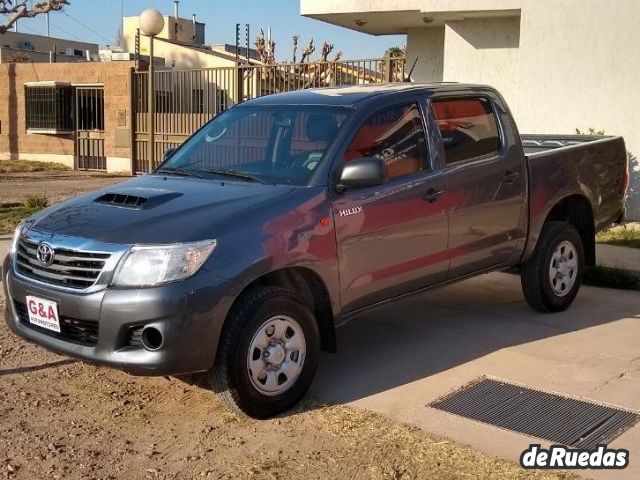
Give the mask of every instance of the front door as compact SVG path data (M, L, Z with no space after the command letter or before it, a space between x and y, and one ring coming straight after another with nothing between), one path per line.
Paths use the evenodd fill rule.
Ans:
M348 311L445 280L448 268L447 243L448 228L446 211L440 199L444 189L444 179L441 173L433 169L430 161L423 112L419 104L415 102L390 107L372 114L361 126L344 153L343 163L361 157L376 156L383 159L386 169L387 182L380 186L349 190L339 195L333 204L333 213L337 237L343 308Z
M485 269L508 263L517 252L517 244L525 239L526 231L525 207L526 203L526 175L522 150L507 147L506 133L501 133L497 104L488 97L478 96L436 98L432 100L433 110L438 123L444 149L445 173L447 187L444 199L449 208L449 247L451 259L450 277L455 278Z
M106 170L104 115L104 86L77 86L75 97L75 165L77 169L98 170Z

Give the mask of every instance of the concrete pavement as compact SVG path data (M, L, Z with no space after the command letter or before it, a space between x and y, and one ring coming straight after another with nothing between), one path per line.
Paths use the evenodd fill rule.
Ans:
M531 443L539 443L532 438L465 419L427 407L429 403L483 375L491 376L536 388L640 411L640 292L633 292L583 287L573 306L566 312L551 315L534 312L524 302L518 277L510 274L492 273L430 292L353 320L338 331L338 355L323 354L317 378L312 387L312 394L323 401L348 404L382 413L395 420L417 426L429 433L465 443L481 451L517 462L522 451ZM631 466L623 471L584 471L579 473L588 477L622 479L640 478L640 424L636 426L611 443L612 447L630 449Z

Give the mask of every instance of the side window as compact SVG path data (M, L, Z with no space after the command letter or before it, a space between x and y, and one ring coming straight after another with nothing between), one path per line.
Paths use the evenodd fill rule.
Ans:
M441 135L445 153L447 165L497 152L500 147L500 140L496 116L488 99L482 98L465 98L433 99L434 111Z
M345 161L351 160L362 157L377 157L382 159L385 163L387 179L412 174L424 170L427 165L428 156L424 129L419 107L416 103L377 112L367 119L353 138L345 153Z

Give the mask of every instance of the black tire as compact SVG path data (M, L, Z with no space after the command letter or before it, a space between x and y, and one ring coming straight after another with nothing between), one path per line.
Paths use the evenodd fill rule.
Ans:
M296 405L307 391L315 374L320 354L320 335L316 320L310 309L296 293L287 289L276 287L257 287L244 294L227 318L221 336L215 363L209 373L210 384L224 405L237 412L255 418L270 418ZM269 319L278 315L285 315L294 319L303 331L306 347L306 354L298 377L287 390L276 396L269 396L262 393L253 385L247 364L247 360L252 340L260 327Z
M566 310L571 304L575 298L581 285L584 268L584 249L580 235L571 224L559 221L549 221L543 227L532 257L521 266L521 283L524 296L531 307L541 312L557 312ZM577 269L573 286L561 295L557 294L549 277L549 272L551 267L552 257L556 249L563 242L568 242L573 245L577 254Z

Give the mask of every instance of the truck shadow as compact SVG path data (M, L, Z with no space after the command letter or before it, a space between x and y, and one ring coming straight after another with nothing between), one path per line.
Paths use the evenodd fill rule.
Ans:
M338 354L322 354L317 376L310 390L310 396L324 403L337 404L351 402L453 369L501 350L567 334L567 338L554 338L552 344L544 346L550 350L547 358L560 357L571 334L626 318L638 317L640 313L640 293L583 287L576 301L568 311L555 314L541 314L529 308L521 294L519 276L496 273L479 277L426 293L356 318L338 330ZM466 376L497 375L504 369L499 360L483 359L481 364L474 364L438 385L439 396L461 385L454 379ZM601 342L598 330L582 333L578 341L586 356ZM627 323L616 338L630 338L640 333L630 331ZM520 377L526 368L516 366ZM615 352L616 346L609 344L606 348ZM572 348L577 348L574 338ZM433 398L425 398L427 404Z
M66 359L41 364L37 365L20 367L8 369L0 369L0 377L8 375L29 373L43 370L51 368L56 368L62 366L78 363L78 360Z

